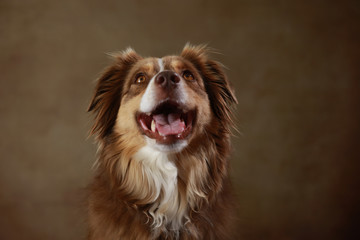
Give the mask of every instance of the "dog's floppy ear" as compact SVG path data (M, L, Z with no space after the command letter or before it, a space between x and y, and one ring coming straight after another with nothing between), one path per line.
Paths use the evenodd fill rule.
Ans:
M97 134L98 137L103 138L111 132L115 122L120 104L122 91L127 74L133 65L142 58L133 49L129 48L126 51L118 53L110 54L115 60L113 65L107 68L97 81L95 92L88 109L88 112L95 112L95 122L91 131L91 134Z
M232 104L237 103L237 100L235 96L228 80L223 69L223 65L216 61L209 59L207 52L208 52L206 45L192 46L194 45L187 44L182 51L181 56L191 62L198 69L204 80L206 90L208 94L211 106L212 109L216 117L220 120L225 120L227 124L232 124L231 114L232 116L231 108Z

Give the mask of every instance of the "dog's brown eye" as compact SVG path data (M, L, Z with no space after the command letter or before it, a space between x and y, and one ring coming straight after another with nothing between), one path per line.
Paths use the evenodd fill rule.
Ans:
M136 81L135 82L139 84L145 82L146 80L146 79L145 75L141 74L136 77Z
M183 77L184 79L188 81L193 81L195 79L193 75L190 71L186 70L185 72L184 70Z

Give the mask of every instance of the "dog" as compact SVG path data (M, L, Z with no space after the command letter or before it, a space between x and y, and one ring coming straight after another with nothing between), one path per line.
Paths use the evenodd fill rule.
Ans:
M150 239L233 239L235 213L236 211L234 196L228 174L231 131L233 127L232 107L237 101L223 68L222 64L209 58L209 49L202 45L197 46L186 44L180 55L157 58L143 58L130 48L122 52L112 54L115 62L99 77L88 111L94 113L94 124L90 134L95 135L99 147L95 178L89 186L90 192L88 200L89 226L88 240Z

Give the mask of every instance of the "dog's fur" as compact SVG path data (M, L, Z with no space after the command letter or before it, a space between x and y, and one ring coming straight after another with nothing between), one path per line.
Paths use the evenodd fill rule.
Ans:
M91 132L96 135L99 146L99 157L96 163L96 177L90 186L89 207L89 240L146 239L233 239L232 232L235 208L228 176L228 156L230 148L231 106L236 100L220 63L209 59L206 47L186 45L180 56L168 56L161 58L143 58L131 49L114 54L115 62L103 74L98 81L95 92L89 108L95 115L95 123ZM173 111L177 122L166 125L170 130L161 130L162 125L151 121L159 111L165 111L166 121Z

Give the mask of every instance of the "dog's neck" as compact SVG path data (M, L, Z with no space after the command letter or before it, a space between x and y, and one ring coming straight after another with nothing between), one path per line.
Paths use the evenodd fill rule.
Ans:
M154 229L167 226L169 230L178 231L181 227L185 218L187 218L186 211L186 207L181 201L181 197L179 192L177 179L178 175L178 170L172 159L172 155L157 151L150 147L146 146L138 151L133 157L142 167L142 176L149 185L152 192L153 199L151 199L152 205L149 212L153 219L153 225Z

